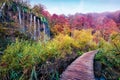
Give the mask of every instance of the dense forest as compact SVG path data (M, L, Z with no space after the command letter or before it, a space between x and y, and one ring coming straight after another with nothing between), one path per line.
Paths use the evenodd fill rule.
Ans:
M119 80L120 78L120 11L113 12L95 13L86 13L88 14L77 13L73 15L67 15L67 16L63 14L60 15L54 14L51 15L46 9L44 5L39 4L32 7L28 1L29 0L1 0L0 3L0 80L55 80L59 80L62 73L67 67L73 61L84 53L93 50L99 50L95 57L94 61L94 65L95 71L94 69L95 77L96 79L105 80Z

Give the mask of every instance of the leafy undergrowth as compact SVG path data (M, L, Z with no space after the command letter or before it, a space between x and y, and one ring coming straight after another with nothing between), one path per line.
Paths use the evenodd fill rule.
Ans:
M72 34L72 37L62 34L57 35L56 37L49 41L45 42L38 42L27 40L21 40L17 39L16 42L12 43L12 44L7 46L7 49L4 50L4 54L0 57L0 76L1 80L46 80L59 80L60 76L60 75L72 61L82 54L82 53L87 52L91 50L99 49L99 51L95 58L95 74L96 78L107 79L111 80L118 79L120 78L120 33L112 34L110 39L109 41L105 41L96 31L96 33L92 35L91 32L91 30L83 30L79 31L75 30Z
M91 34L91 30L82 30L80 31L76 31L75 30L73 38L67 35L60 34L53 39L49 41L44 43L40 42L36 42L25 40L19 40L17 39L15 43L13 43L6 48L3 55L0 59L0 78L3 80L29 80L27 79L34 80L59 80L60 75L64 70L75 58L79 56L84 52L91 50L96 49L97 46L93 40L93 36ZM79 35L80 34L82 35Z
M1 24L0 22L0 51L4 51L6 49L7 45L10 45L13 41L14 43L15 38L18 37L21 39L26 39L26 40L30 39L26 34L19 32L19 30L14 27L14 30L12 26L14 25L11 25L6 22ZM11 22L11 24L12 24L12 23ZM4 26L4 27L3 28L3 26ZM9 26L9 27L8 28L8 26Z
M99 47L100 47L99 53L96 55L95 62L95 74L97 78L105 78L107 80L119 80L120 78L120 34L115 34L111 36L111 41L109 42L104 41L106 40L101 40Z

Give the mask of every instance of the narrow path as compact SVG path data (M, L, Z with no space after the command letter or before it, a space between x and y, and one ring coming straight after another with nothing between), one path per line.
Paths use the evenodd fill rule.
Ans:
M62 73L61 78L60 80L95 80L94 76L93 65L93 60L95 55L98 51L99 50L96 50L92 51L85 53L81 56L76 59L69 67L68 65L68 68Z

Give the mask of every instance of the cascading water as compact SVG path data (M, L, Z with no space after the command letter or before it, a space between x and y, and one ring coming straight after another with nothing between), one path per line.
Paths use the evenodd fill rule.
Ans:
M48 25L48 22L43 23L45 24L45 34L47 35L46 40L49 40L50 38L50 29Z
M25 19L24 21L25 17L24 11L23 10L23 14L22 18L23 16L22 23L22 28L23 26L22 31L25 32Z
M48 23L44 17L38 18L37 20L37 17L31 13L29 16L30 18L29 17L30 21L28 20L25 20L26 14L24 10L23 10L18 6L17 5L18 18L20 29L21 32L25 33L27 30L27 23L26 25L27 21L29 21L30 22L29 27L30 33L30 37L31 35L32 39L37 40L38 37L39 39L41 35L42 37L41 33L42 29L43 26L43 33L44 35L43 34L44 38L44 41L48 40L48 37L51 37L49 36L50 34L50 30L48 24ZM0 9L0 18L2 15L2 11L6 3L3 3ZM24 22L26 21L26 23Z
M48 20L47 22L46 18L43 18L44 24L45 24L45 28L46 40L49 40L50 38L50 29L48 24Z
M4 2L0 9L0 18L2 15L2 10L4 7L6 3Z
M30 17L30 35L33 36L32 31L32 20L33 20L32 16L33 16L31 12Z
M34 16L34 39L35 41L37 36L36 35L36 16Z
M22 30L22 21L21 12L19 7L17 7L18 12L19 16L19 22L21 30Z
M0 8L0 18L2 15L2 10Z
M49 40L50 38L50 28L47 22L46 24L46 33L48 37Z
M46 41L46 31L44 21L42 24L44 32L44 41Z
M32 25L32 14L30 14L30 28Z
M48 21L45 19L47 18L41 17L42 25L44 32L43 30L44 36L44 41L46 41L50 39L50 29L48 25Z
M1 11L3 9L6 3L4 2L2 6L1 7Z
M37 29L38 33L38 37L40 37L40 20L38 18L37 22L38 20L38 27Z

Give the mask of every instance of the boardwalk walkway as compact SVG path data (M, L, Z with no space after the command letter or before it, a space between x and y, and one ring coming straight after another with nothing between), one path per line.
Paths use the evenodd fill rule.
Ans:
M93 65L93 61L95 54L99 51L95 50L93 51L92 51L85 53L81 56L79 57L69 66L68 67L63 73L61 76L61 79L59 80L95 80L94 76Z

